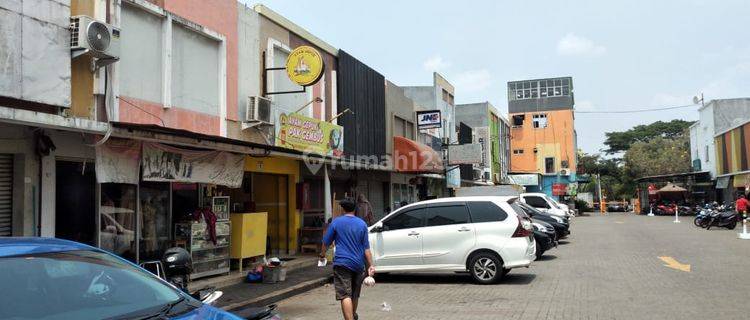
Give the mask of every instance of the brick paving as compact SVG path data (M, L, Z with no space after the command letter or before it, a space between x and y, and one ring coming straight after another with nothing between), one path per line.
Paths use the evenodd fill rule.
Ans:
M649 217L617 213L605 216L576 217L572 223L572 237L527 269L514 269L500 284L484 286L472 284L468 275L399 275L377 276L377 286L364 289L359 308L360 319L703 319L750 319L748 303L750 293L750 241L736 239L736 230L704 230L693 226L691 217L682 217L682 224L673 224L673 217ZM278 306L286 319L342 319L330 285L282 301ZM669 256L692 267L689 273L665 267L659 256ZM382 311L380 305L384 302L390 303L392 311Z

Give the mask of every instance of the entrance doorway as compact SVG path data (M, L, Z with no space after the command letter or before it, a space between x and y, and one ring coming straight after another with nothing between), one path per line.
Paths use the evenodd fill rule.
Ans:
M96 246L96 183L93 162L63 161L57 160L56 165L56 190L55 223L55 237L75 241Z
M268 212L268 230L267 253L272 254L290 253L289 234L290 222L288 203L288 177L284 175L262 174L257 173L253 175L253 185L252 189L255 194L254 199L256 206L258 212Z

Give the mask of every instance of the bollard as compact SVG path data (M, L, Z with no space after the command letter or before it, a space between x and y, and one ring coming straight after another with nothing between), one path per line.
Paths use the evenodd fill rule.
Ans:
M647 216L648 216L652 217L655 216L653 212L653 206L650 206L650 210Z
M738 233L738 238L741 239L746 240L750 240L750 233L748 233L747 229L747 225L746 220L747 222L747 217L745 214L742 221L743 229L744 230L740 233Z
M679 210L677 206L677 205L674 206L675 214L675 221L674 219L673 223L680 223L678 216Z

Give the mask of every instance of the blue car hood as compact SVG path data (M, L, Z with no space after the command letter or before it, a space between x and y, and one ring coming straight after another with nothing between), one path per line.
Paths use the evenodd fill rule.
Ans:
M207 305L203 305L203 306L188 313L182 314L176 317L170 318L173 320L245 320L237 316L221 309Z

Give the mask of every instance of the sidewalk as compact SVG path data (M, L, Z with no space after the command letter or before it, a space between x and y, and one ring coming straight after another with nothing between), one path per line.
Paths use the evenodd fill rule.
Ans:
M287 274L286 281L274 284L252 283L239 283L220 288L224 295L220 298L217 306L226 310L231 311L236 314L241 315L244 308L262 306L274 303L292 296L321 286L331 281L332 277L332 267L328 266L322 268L315 266L313 267L306 267Z

